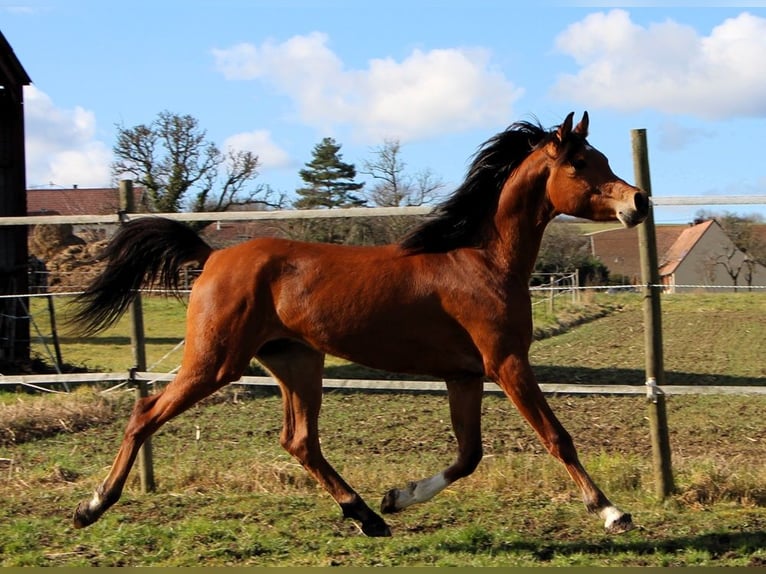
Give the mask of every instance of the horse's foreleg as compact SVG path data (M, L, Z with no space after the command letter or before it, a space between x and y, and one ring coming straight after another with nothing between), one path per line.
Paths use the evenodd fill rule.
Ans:
M469 475L475 470L482 458L481 419L481 404L483 393L483 382L479 379L467 381L447 381L447 385L452 426L458 443L458 456L456 461L446 469L431 477L410 483L404 488L391 490L384 496L380 510L385 513L393 513L404 509L413 504L429 500L457 480Z
M123 439L108 476L95 491L91 499L83 500L76 508L73 519L75 528L85 527L95 522L111 506L118 501L141 445L163 424L195 403L224 385L224 381L212 383L188 379L182 369L175 379L161 393L137 400L125 431Z
M631 515L623 512L613 505L593 481L580 463L572 438L551 410L535 379L530 365L526 358L510 357L502 365L497 374L497 382L517 408L537 433L547 450L564 465L568 473L580 489L588 512L596 513L604 520L606 532L617 533L625 532L633 528Z
M344 517L360 521L363 533L369 536L390 536L391 532L388 526L345 481L324 457L319 443L318 421L322 398L322 376L324 357L322 353L297 343L286 343L276 351L272 349L271 353L259 354L258 358L278 381L282 392L284 416L280 442L283 448L294 457L336 501L341 508Z

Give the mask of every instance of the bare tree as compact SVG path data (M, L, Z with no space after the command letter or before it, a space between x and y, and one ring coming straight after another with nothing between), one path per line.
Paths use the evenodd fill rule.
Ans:
M722 267L731 279L736 293L738 286L738 279L740 274L746 266L747 257L742 257L742 251L733 244L727 247L722 247L720 253L710 255L715 265Z
M730 212L715 213L700 209L695 216L695 224L710 219L716 220L733 244L731 248L724 248L722 253L711 254L709 263L714 267L722 267L730 277L736 290L741 273L748 286L752 287L753 274L757 264L766 264L766 245L754 228L764 220L759 214L740 216Z
M745 215L741 216L730 212L717 213L699 209L693 222L698 223L712 219L716 221L738 249L749 254L756 261L762 264L766 264L766 245L756 231L756 226L763 224L763 217L758 214Z
M405 172L406 164L401 157L401 145L399 139L385 139L383 144L373 150L373 159L364 162L364 173L372 177L374 182L368 194L371 202L378 206L385 207L418 206L433 200L444 186L443 182L434 176L430 169L422 170L413 175Z
M197 119L189 115L180 115L163 110L151 124L141 124L130 128L117 124L118 134L113 150L116 159L112 165L113 175L118 178L128 176L146 189L149 209L158 212L177 212L185 208L195 211L223 211L232 205L254 203L277 207L284 203L282 196L272 201L273 191L266 185L257 185L248 190L246 188L259 174L258 156L250 151L230 150L223 154L215 144L206 139L207 132L200 127Z
M444 186L443 182L428 169L411 174L406 171L406 164L402 158L402 147L398 139L385 139L383 144L372 150L373 159L364 162L362 173L371 176L373 181L367 193L368 199L373 205L381 207L394 207L417 206L433 201ZM391 216L382 221L374 222L374 241L378 243L386 243L395 241L420 219L414 216Z
M590 253L590 242L588 238L579 233L576 227L568 223L554 221L546 229L542 239L534 270L538 274L549 274L578 272L581 284L589 283L602 284L610 278L608 268Z

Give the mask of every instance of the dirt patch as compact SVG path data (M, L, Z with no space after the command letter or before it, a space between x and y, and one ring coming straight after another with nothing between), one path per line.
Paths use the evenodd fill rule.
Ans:
M93 391L85 390L75 393L58 395L54 401L49 397L18 395L16 402L0 404L0 446L8 446L36 440L62 433L74 433L91 427L113 422L118 402L113 399L109 399Z

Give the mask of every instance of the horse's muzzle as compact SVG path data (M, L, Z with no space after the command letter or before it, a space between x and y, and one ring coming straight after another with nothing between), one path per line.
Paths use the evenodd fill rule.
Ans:
M637 187L632 197L632 201L628 201L624 206L617 211L617 217L624 226L628 228L633 227L643 222L648 217L650 206L650 201L648 195Z

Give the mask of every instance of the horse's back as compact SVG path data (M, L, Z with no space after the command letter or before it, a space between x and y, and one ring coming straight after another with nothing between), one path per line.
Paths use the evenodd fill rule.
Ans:
M445 308L451 290L445 287L455 279L442 262L430 261L424 256L408 256L399 246L357 247L296 241L274 238L259 238L214 253L207 261L193 293L194 311L212 315L229 329L241 325L263 342L283 338L300 341L324 352L374 367L395 371L442 374L481 369L480 361L465 329ZM422 359L427 348L434 361ZM244 316L250 320L246 327L242 323Z

